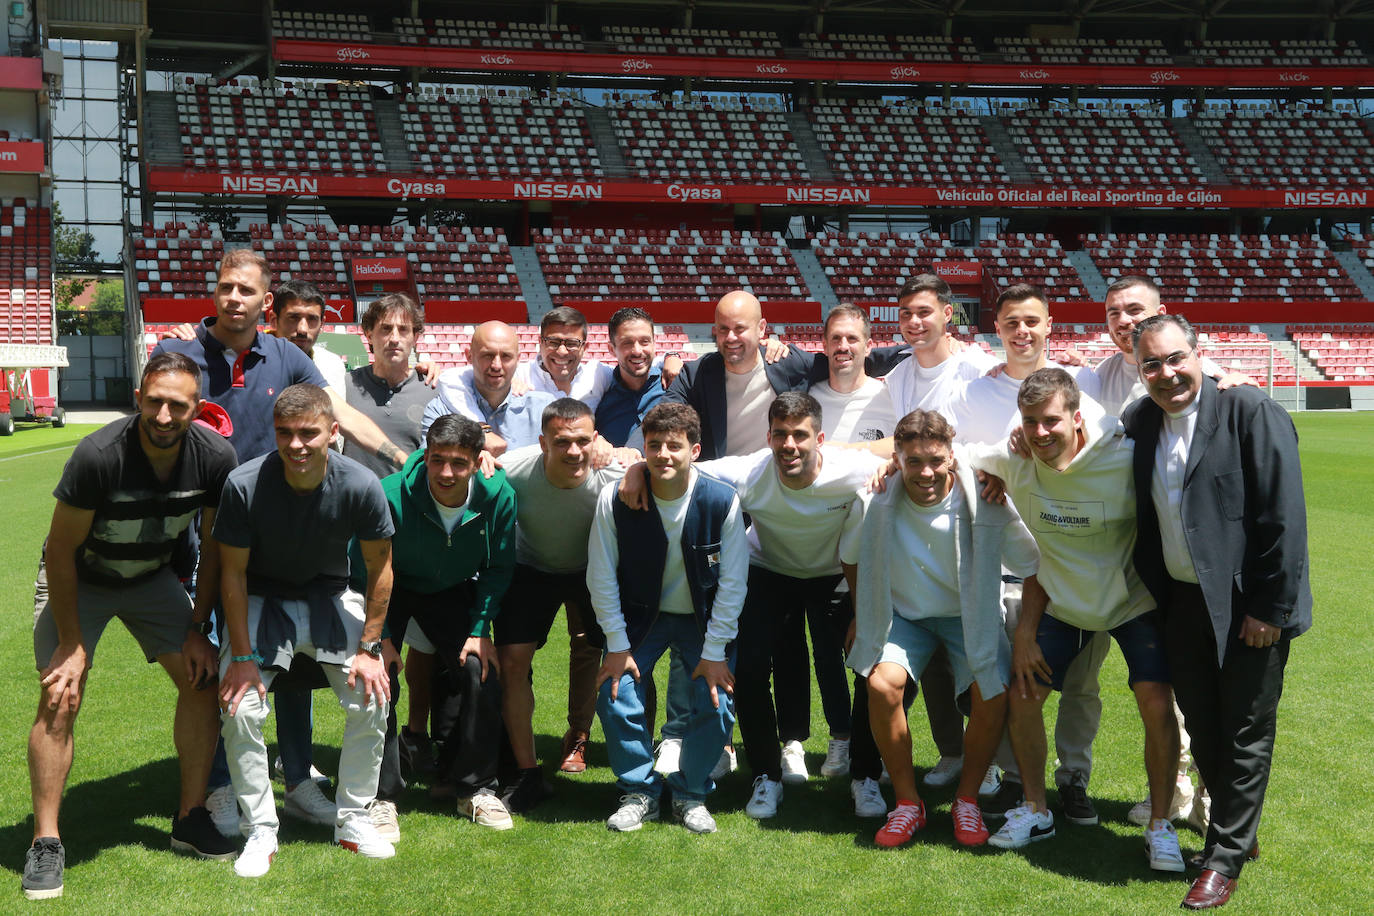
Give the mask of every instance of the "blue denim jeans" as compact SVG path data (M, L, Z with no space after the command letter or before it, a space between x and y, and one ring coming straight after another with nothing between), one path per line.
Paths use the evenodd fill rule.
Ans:
M654 665L670 647L677 650L689 675L700 661L703 639L699 624L693 615L660 613L639 646L631 654L640 673L639 682L627 673L618 684L618 696L612 700L609 680L601 685L598 704L609 760L622 791L659 797L665 780L654 768L652 726L645 721L643 682L652 676ZM718 690L719 708L712 705L709 687L701 677L689 680L689 703L684 732L679 771L666 778L676 800L702 800L715 787L710 777L734 724L733 702L729 694ZM727 665L734 671L733 644L727 652Z

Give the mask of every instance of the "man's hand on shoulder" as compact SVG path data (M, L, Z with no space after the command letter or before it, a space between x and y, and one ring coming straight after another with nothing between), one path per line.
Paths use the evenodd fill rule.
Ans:
M702 658L692 673L692 679L702 678L708 685L713 706L718 709L720 705L719 691L723 690L727 694L733 695L734 678L725 661L713 661Z
M618 495L621 501L631 509L642 510L647 510L649 506L649 489L645 474L647 466L644 462L640 461L629 466L624 477L618 487Z
M191 341L196 339L195 331L196 325L189 323L183 323L170 327L164 330L161 336L162 340L174 339L185 341Z
M771 365L776 363L787 357L790 351L790 347L786 344L773 338L767 338L764 342L764 358L765 362Z
M680 355L674 353L665 357L661 369L661 384L663 389L667 390L683 369L685 363Z
M417 362L414 367L421 379L431 390L437 386L442 371L438 363L434 361L426 360Z
M1257 388L1261 386L1256 379L1244 373L1236 371L1227 372L1216 378L1217 390L1222 391L1236 387L1248 386Z

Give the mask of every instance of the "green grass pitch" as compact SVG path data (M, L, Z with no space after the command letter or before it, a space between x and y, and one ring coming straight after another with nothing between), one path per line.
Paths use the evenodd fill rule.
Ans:
M1118 653L1113 652L1103 673L1104 713L1091 789L1104 821L1097 828L1061 824L1057 838L1022 852L966 851L953 845L948 790L929 794L931 824L910 848L883 852L871 844L878 823L854 818L845 777L788 789L778 818L760 824L742 814L750 783L743 771L726 778L709 801L721 827L714 836L694 837L668 822L628 835L611 834L602 825L618 798L597 729L586 774L552 777L558 795L500 835L465 822L415 788L402 803L403 838L393 861L367 862L330 846L330 831L283 821L281 853L267 878L238 880L227 864L186 860L170 853L167 836L178 793L171 739L172 691L159 667L146 665L125 630L112 626L99 647L77 733L76 761L62 811L67 854L66 895L61 901L26 902L18 880L32 828L24 747L37 693L31 641L32 582L52 506L51 491L74 442L94 427L24 427L0 444L0 598L0 689L7 701L0 710L0 864L9 886L0 890L0 912L274 913L383 912L387 913L592 912L669 913L1160 913L1175 910L1188 885L1182 876L1156 877L1145 864L1140 830L1124 820L1144 791L1140 728ZM1228 911L1243 913L1368 912L1372 850L1365 818L1373 815L1374 706L1367 676L1374 636L1370 551L1374 528L1374 414L1300 414L1316 608L1314 629L1294 645L1281 712L1274 771L1262 828L1263 859L1246 870ZM553 759L563 724L567 645L556 635L536 659L537 729L541 759ZM328 773L336 766L342 715L325 691L316 700L316 762ZM912 720L918 768L932 765L935 757L919 702ZM815 698L809 757L815 773L825 746L825 727ZM1185 853L1200 846L1200 837L1184 829Z

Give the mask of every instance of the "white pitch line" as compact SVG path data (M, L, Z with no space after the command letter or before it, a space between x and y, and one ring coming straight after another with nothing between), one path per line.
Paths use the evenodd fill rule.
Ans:
M0 463L14 460L42 455L54 452L69 450L75 448L76 443L72 443L71 445L32 452L20 455L11 456L0 458Z

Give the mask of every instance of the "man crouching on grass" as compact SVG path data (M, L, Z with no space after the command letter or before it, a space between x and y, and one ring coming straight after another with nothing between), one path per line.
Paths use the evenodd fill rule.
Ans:
M869 710L874 737L889 772L897 804L874 839L879 847L900 847L926 824L927 811L917 791L904 693L920 677L939 646L945 646L955 674L956 695L969 694L970 720L964 735L963 768L952 805L955 839L964 846L979 846L989 839L977 799L977 789L996 751L1006 720L1011 655L1001 616L1001 565L1021 576L1034 576L1040 554L1029 531L1006 506L981 501L971 466L958 460L953 442L954 430L939 412L916 410L904 417L894 429L894 459L902 482L873 497L866 511L858 543L844 545L856 555L842 557L856 600L855 637L848 664L868 679Z
M297 652L310 654L320 663L346 714L340 753L334 842L371 858L389 858L396 853L372 825L367 808L376 794L390 690L382 655L382 631L392 588L391 543L394 527L382 486L372 471L344 456L330 453L329 444L337 429L329 396L319 387L306 383L287 387L272 407L277 450L240 466L227 480L213 532L221 547L221 594L227 637L221 660L222 730L233 784L249 833L234 869L242 877L265 875L277 851L277 817L262 729L268 710L265 693L278 672L289 670ZM367 571L366 599L348 588L350 539L357 537Z
M691 467L700 450L701 426L695 410L684 404L658 404L647 413L642 424L651 498L646 510L632 510L619 500L617 482L605 485L598 500L589 544L587 582L597 619L606 638L607 652L597 678L600 713L611 766L623 791L620 807L606 822L611 831L633 831L658 818L664 779L653 767L652 726L644 717L644 680L652 677L654 663L671 647L677 649L691 675L691 707L678 770L669 777L675 816L693 833L712 833L717 827L703 801L714 785L710 776L733 726L733 643L746 590L748 553L738 496L731 487Z

